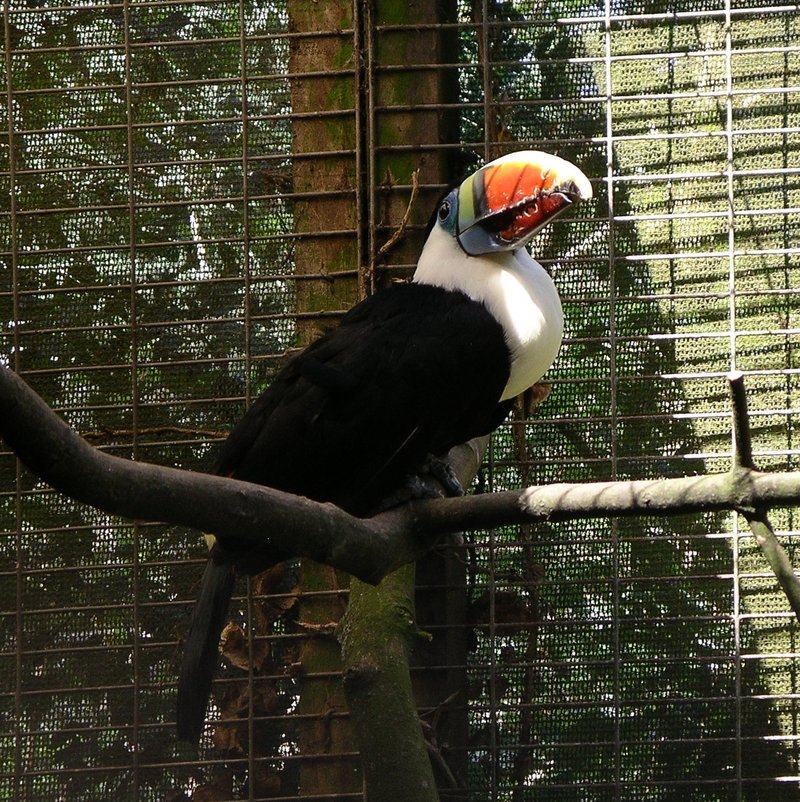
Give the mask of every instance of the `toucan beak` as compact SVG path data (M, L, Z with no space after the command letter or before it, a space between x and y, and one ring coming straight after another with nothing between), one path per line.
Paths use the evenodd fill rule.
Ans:
M514 250L523 246L545 225L575 202L592 198L592 189L589 180L577 167L562 158L539 151L518 151L492 161L463 181L458 190L458 217L456 227L456 237L463 250L470 255Z

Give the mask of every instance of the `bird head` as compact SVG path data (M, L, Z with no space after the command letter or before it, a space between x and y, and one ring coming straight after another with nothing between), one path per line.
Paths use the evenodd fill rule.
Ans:
M490 162L463 181L442 199L435 213L436 224L455 238L465 253L472 256L517 250L525 245L544 226L574 203L593 197L589 179L574 165L562 158L539 151L528 150L511 153Z

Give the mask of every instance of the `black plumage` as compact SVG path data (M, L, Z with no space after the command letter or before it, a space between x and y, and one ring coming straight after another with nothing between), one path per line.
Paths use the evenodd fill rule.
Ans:
M366 514L430 453L439 454L458 443L494 428L505 415L497 404L510 372L502 328L486 309L460 293L420 284L405 284L380 292L349 310L338 327L309 346L285 367L232 431L220 452L216 472L324 501L330 501L355 514Z
M506 417L511 401L498 402L509 376L510 362L501 325L484 307L461 293L422 284L404 284L385 289L352 308L333 331L316 341L289 362L231 432L220 451L216 471L222 475L269 486L321 501L330 501L358 516L368 514L431 454L440 455L461 442L492 431ZM178 737L195 743L201 733L213 674L218 660L218 644L233 589L235 567L253 574L291 555L228 540L217 543L209 560L185 645L178 693Z

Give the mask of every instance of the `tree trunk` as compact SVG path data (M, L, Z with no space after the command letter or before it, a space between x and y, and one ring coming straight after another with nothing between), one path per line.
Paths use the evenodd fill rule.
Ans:
M407 235L387 256L386 277L397 273L395 266L414 265L424 242L424 227L440 192L431 186L451 180L463 171L458 152L440 149L440 144L459 142L458 77L456 69L444 69L436 65L458 63L458 33L425 27L456 19L455 2L403 3L392 0L376 0L371 21L374 26L409 26L404 28L383 31L375 46L374 61L384 69L377 73L374 126L377 149L374 159L375 183L381 186L404 181L417 169L421 189L411 211L410 221L417 226L412 236ZM418 709L436 714L425 717L429 752L434 756L435 778L439 787L466 787L468 721L466 707L466 676L467 628L459 625L466 621L465 563L451 548L429 553L416 567L416 593L411 606L423 631L430 627L431 638L415 638L408 662L413 666L413 695ZM406 212L408 196L398 192L379 192L372 207L377 210L376 221L400 221ZM392 236L392 225L379 232L381 242ZM385 589L390 599L399 591L395 584ZM383 624L391 632L394 621L390 615ZM391 750L383 772L391 773ZM392 147L413 144L412 150ZM405 575L406 580L414 583L414 575ZM405 65L414 65L414 69L397 69ZM381 284L380 271L374 283ZM384 584L376 592L380 597Z
M289 0L290 31L310 34L291 39L290 69L293 124L293 176L295 232L296 298L298 345L308 345L336 321L323 313L350 308L358 299L358 224L355 191L359 178L353 156L358 144L352 111L355 106L355 84L352 73L355 55L353 36L334 32L355 26L351 2L318 3L307 0ZM341 682L341 654L333 630L345 608L344 594L350 578L327 567L305 559L301 565L297 618L300 637L297 722L298 749L300 753L299 792L302 796L359 792L362 787L357 749L349 724L347 707Z
M415 704L409 670L410 653L417 633L414 606L414 565L410 564L389 575L376 588L353 579L348 610L341 629L342 655L345 666L344 683L354 728L359 737L368 802L438 802L436 784Z
M438 107L458 84L455 69L443 72L436 67L443 60L454 64L454 35L419 27L442 21L443 9L451 4L392 2L357 3L289 0L290 31L310 34L291 40L290 69L293 120L293 173L295 204L298 340L304 346L327 328L330 317L306 315L347 308L390 278L386 263L405 266L398 274L407 276L421 249L422 231L435 199L435 185L452 172L439 147L442 141L457 141L457 115ZM350 707L367 776L382 780L375 789L370 781L368 797L377 800L412 800L411 789L425 789L419 800L436 800L436 788L411 689L409 663L414 615L413 570L405 569L375 589L357 583L352 590L348 655L359 664L377 648L393 660L383 687L394 702L377 717L368 686L357 681L358 670L348 663ZM342 590L349 580L330 569L304 561L298 619L301 630L328 633L305 637L300 654L298 747L301 754L300 789L302 794L355 792L361 789L356 742L349 724L341 680L342 663L337 643L330 636L330 626L338 622L344 609ZM424 705L432 707L442 701L442 676L434 675L419 684ZM398 184L410 187L415 169L422 189L412 206L410 191L391 191ZM408 227L384 255L377 252L390 239L408 211ZM410 29L375 32L378 25L406 26ZM413 69L376 70L376 66L413 65ZM438 610L441 600L427 595L425 605ZM435 660L444 659L439 643L429 654ZM464 662L448 653L448 665ZM354 36L334 32L353 29Z
M357 580L352 581L350 602L339 632L345 669L345 689L361 754L368 802L437 802L437 785L465 787L458 762L449 762L436 743L441 737L464 737L458 744L466 746L465 699L461 698L454 711L444 711L441 715L447 722L425 736L417 711L417 696L412 688L410 673L411 652L417 643L433 642L440 634L432 636L418 628L415 622L415 570L413 565L407 565L387 577L377 586L369 586ZM488 442L488 438L451 449L447 459L463 485L473 480ZM465 656L456 658L456 671L448 667L442 672L428 671L429 681L422 687L442 701L465 690L460 677ZM440 657L453 645L443 638L443 646L430 650L430 654Z

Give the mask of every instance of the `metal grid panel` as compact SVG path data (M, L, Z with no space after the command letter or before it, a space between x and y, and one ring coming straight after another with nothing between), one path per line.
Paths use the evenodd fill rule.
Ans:
M511 141L567 154L594 176L598 203L536 243L537 254L556 276L568 313L568 341L551 375L554 391L533 422L510 424L498 434L481 483L487 490L535 482L676 475L726 468L731 448L724 376L734 366L747 371L757 459L761 468L797 468L798 202L798 18L794 6L687 2L656 9L643 4L461 4L451 22L413 25L414 35L455 36L439 64L405 63L392 46L410 31L402 22L374 21L358 3L349 19L310 35L292 27L285 4L160 2L34 6L5 2L5 207L0 217L2 354L73 426L113 453L193 468L207 466L211 447L275 370L285 349L349 305L349 288L324 310L309 305L333 268L295 275L298 250L321 239L353 247L362 268L397 221L411 194L407 176L397 175L386 202L384 160L406 155L412 164L462 151L491 156ZM429 630L467 629L468 698L457 703L469 718L470 741L450 746L462 758L471 790L448 798L519 800L794 799L798 792L796 646L789 614L747 535L729 515L582 523L476 533L466 554L469 615ZM194 533L116 520L70 503L24 472L7 452L0 460L2 527L2 761L0 799L164 798L217 777L221 799L229 781L238 799L327 798L296 789L311 753L298 751L288 710L266 704L259 719L273 727L266 752L213 752L210 729L202 764L174 750L171 722L176 652L203 557ZM371 87L413 71L457 79L459 97L427 103L361 106L351 87ZM405 112L443 114L458 110L461 142L382 140L380 127ZM291 666L300 637L278 618L259 685L292 697ZM363 72L351 58L332 70L293 60L328 45L368 54ZM359 214L310 229L295 225L306 209L343 201ZM313 193L303 183L317 161L344 165L346 180ZM340 94L327 111L298 112L298 93L321 84ZM299 151L295 134L304 120L337 133ZM242 615L264 610L259 592L294 591L274 580L240 601ZM795 513L786 509L774 520L791 553L797 532ZM257 687L253 677L229 667L218 688ZM387 271L403 274L414 259L402 252ZM354 130L352 146L329 145L345 128Z

